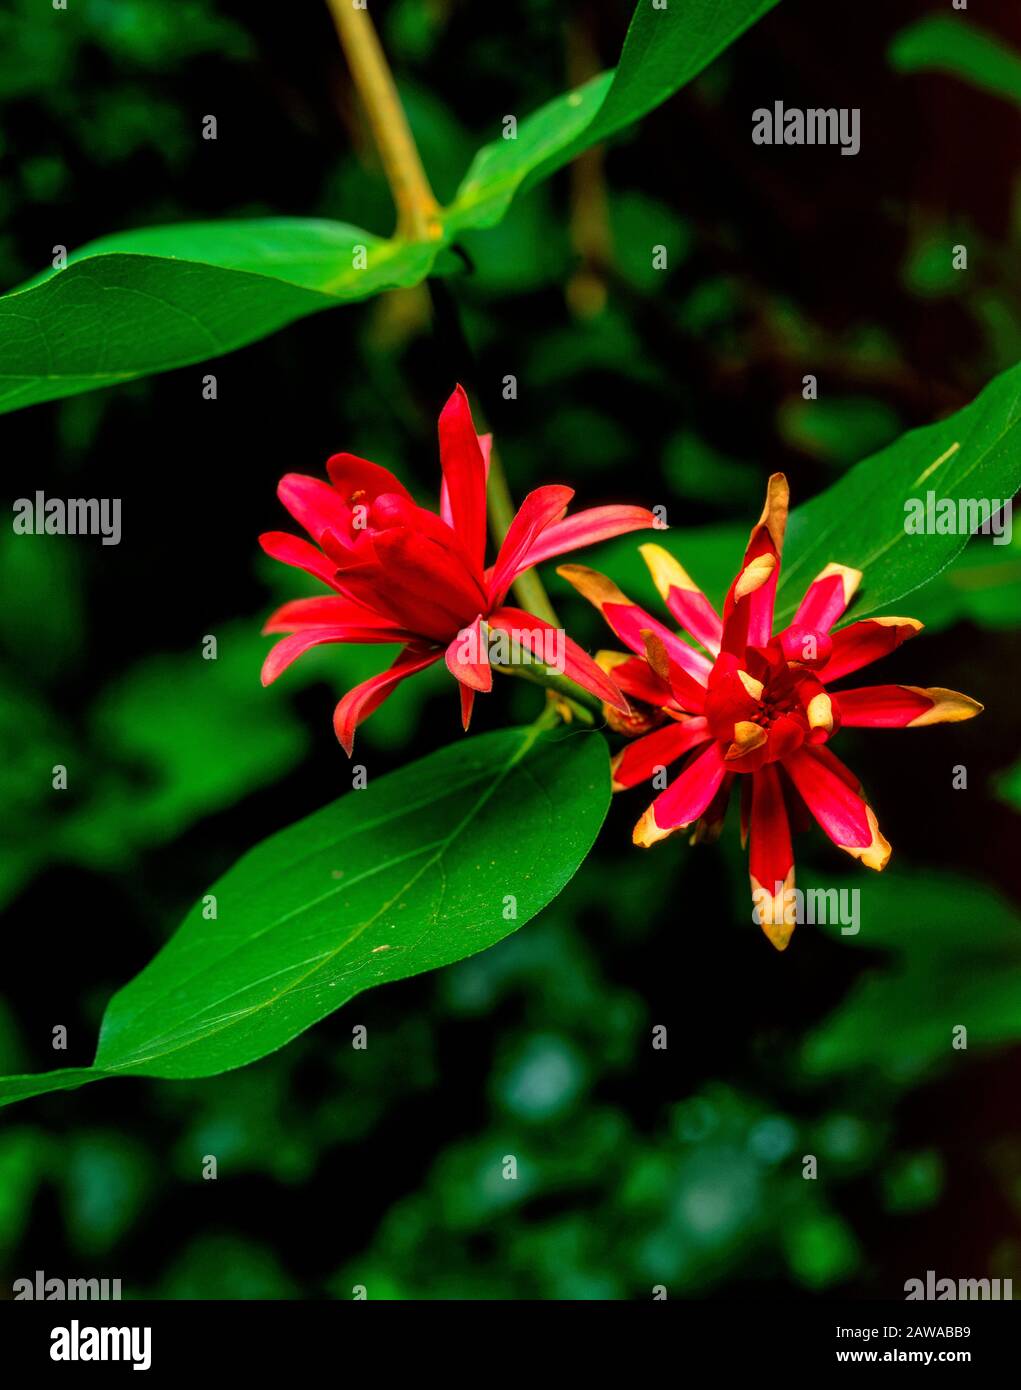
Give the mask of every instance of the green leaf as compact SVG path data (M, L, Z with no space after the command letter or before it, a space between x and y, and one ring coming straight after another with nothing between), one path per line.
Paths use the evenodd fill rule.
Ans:
M215 921L204 916L205 897L147 968L111 1000L104 1017L94 1067L0 1080L0 1104L107 1076L202 1077L240 1067L275 1050L367 988L434 969L483 951L524 924L560 891L588 854L609 805L607 744L597 734L546 736L534 728L502 731L463 740L347 796L263 842L239 861L209 890L216 903Z
M902 29L893 39L888 50L888 59L894 70L903 73L934 72L956 76L987 92L1001 96L1021 107L1021 56L999 37L951 15L929 15Z
M848 623L877 612L894 613L890 605L939 575L969 542L968 530L954 534L909 534L905 529L907 499L924 501L931 490L936 499L1005 501L1021 487L1021 368L1020 364L995 378L970 405L935 424L911 431L857 465L822 493L790 512L776 607L777 626L790 621L808 584L830 561L852 566L864 572L859 593L843 621ZM655 539L683 563L684 567L718 606L737 570L754 516L746 524L730 524L691 531L668 529ZM626 537L599 548L588 563L612 576L636 602L647 602L652 586L633 537ZM974 587L1016 583L1016 551L1009 545L996 545L997 554L975 570ZM946 619L971 615L971 609L952 584L944 593L940 611ZM987 602L991 611L1004 608L1002 595Z
M864 575L858 596L845 617L848 622L879 612L892 612L890 605L939 574L967 544L971 532L910 534L905 529L908 499L924 501L930 491L936 499L1005 501L1011 499L1021 484L1021 368L1019 364L995 378L970 405L937 423L911 431L855 466L829 489L791 513L778 592L777 615L779 621L790 620L808 583L831 561L861 569Z
M48 272L0 299L0 413L214 358L257 340L304 316L447 272L461 264L447 248L461 233L498 223L518 191L549 175L589 146L631 124L684 85L778 0L677 0L665 11L639 0L618 68L553 101L519 124L516 140L498 140L478 151L452 205L443 212L441 238L428 244L386 240L351 225L315 219L280 218L246 222L197 223L137 230L102 238L76 250L64 270ZM364 268L355 252L364 247Z
M696 77L717 55L780 0L675 0L667 9L654 9L650 0L638 0L618 66L613 72L599 74L581 87L548 103L518 126L517 139L498 139L477 152L448 215L451 228L489 226L499 221L516 193L553 173L588 148L634 123Z
M299 318L397 286L418 283L432 267L437 248L387 241L344 224L305 219L273 219L247 222L200 223L141 230L104 238L76 251L64 271L54 272L0 298L0 412L91 390L216 357L257 340ZM355 269L357 247L365 248L365 269Z

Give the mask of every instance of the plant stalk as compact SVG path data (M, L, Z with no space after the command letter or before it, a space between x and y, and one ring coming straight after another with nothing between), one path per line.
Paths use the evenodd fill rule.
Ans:
M352 0L326 0L356 87L364 104L397 211L396 238L408 241L435 241L442 237L440 209L429 183L390 69L368 10L355 7Z

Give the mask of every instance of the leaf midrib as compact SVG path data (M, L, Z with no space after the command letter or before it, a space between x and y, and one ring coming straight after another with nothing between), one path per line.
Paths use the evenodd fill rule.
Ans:
M482 793L448 835L436 843L435 851L406 882L379 909L356 928L351 935L316 963L311 970L296 978L277 994L231 1016L221 1027L201 1030L181 1043L115 1064L105 1064L99 1069L112 1073L133 1069L148 1061L164 1058L226 1030L242 1018L247 1018L290 994L323 968L370 927L431 868L442 861L443 856L458 835L490 799L509 774L527 754L543 732L533 725L526 730L520 746L488 784ZM272 930L285 919L277 919L265 930ZM146 1003L150 1008L153 1001L149 999ZM226 957L218 958L218 966ZM165 993L155 997L165 998Z

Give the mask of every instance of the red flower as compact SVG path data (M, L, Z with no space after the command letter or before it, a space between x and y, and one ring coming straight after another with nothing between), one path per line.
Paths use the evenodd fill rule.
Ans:
M651 511L635 506L604 506L564 516L574 491L562 486L544 486L527 495L511 524L493 566L485 568L487 479L490 437L477 437L464 390L458 385L439 418L439 444L442 478L439 515L416 504L401 483L386 469L350 454L336 454L326 462L331 484L299 474L287 474L278 485L279 498L316 544L279 531L260 536L261 547L272 557L309 572L333 590L333 594L284 603L267 622L264 632L290 634L272 648L263 666L262 684L269 684L300 655L318 643L404 643L393 666L349 691L335 708L334 723L338 739L350 756L356 729L403 680L442 658L459 683L463 727L468 728L475 693L492 689L489 649L495 634L510 637L541 659L555 635L565 674L619 712L629 709L617 686L581 648L537 617L504 603L513 581L530 567L583 546L655 524Z
M913 727L974 717L983 708L971 698L946 689L888 685L829 692L828 686L893 650L922 627L915 619L890 617L864 619L831 633L858 587L862 572L839 564L828 564L809 587L790 625L773 636L773 610L788 508L788 485L782 473L770 477L764 511L750 538L742 566L727 595L722 618L673 557L656 544L639 548L670 613L709 655L704 655L635 605L605 577L581 566L566 565L558 571L598 608L632 654L604 651L597 658L624 692L647 708L622 720L606 711L613 725L636 739L614 761L614 790L635 786L678 758L687 757L679 776L658 795L635 826L634 843L647 847L675 831L694 825L693 842L719 834L735 777L742 775L742 828L750 840L750 876L758 919L775 947L785 949L794 926L794 869L790 830L814 818L834 843L876 871L885 867L891 852L855 775L825 746L840 727Z

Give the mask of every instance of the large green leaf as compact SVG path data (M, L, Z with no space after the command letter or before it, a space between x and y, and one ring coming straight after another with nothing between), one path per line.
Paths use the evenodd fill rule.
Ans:
M434 265L436 248L385 241L347 225L311 219L271 219L247 222L201 223L139 230L95 241L75 252L67 267L0 298L0 412L74 394L216 357L258 339L299 318L397 286L418 283Z
M675 0L665 11L639 0L618 66L521 121L515 140L499 139L478 152L452 205L443 211L441 237L427 244L385 240L359 228L323 220L289 218L244 222L198 223L137 230L99 239L77 250L64 270L48 272L0 299L0 412L211 359L257 340L302 317L395 287L410 286L459 264L447 248L460 233L499 222L518 189L550 174L590 145L632 123L680 88L778 0Z
M831 561L862 569L860 592L843 621L850 622L873 613L894 612L891 605L940 574L969 541L969 532L915 535L905 531L905 501L914 498L924 502L930 490L936 499L1004 501L1011 498L1021 485L1021 368L1021 364L996 377L970 405L937 423L911 431L855 466L824 492L791 510L776 604L777 623L790 621L808 584ZM670 528L655 539L679 559L712 600L719 604L738 567L753 517L747 526L730 524L691 531ZM627 537L600 548L589 563L611 575L637 602L648 600L651 585L633 537ZM1010 545L998 545L991 567L1012 576L1008 561L1016 553ZM950 593L943 604L951 618L971 613Z
M498 139L477 152L449 213L452 227L486 227L500 220L516 192L549 175L595 143L613 135L644 116L704 70L716 56L780 0L676 0L666 9L655 9L650 0L638 0L618 66L612 73L602 73L577 89L549 103L519 125L516 139Z
M107 1006L94 1067L0 1079L0 1104L108 1076L202 1077L245 1065L275 1050L361 992L386 981L402 979L474 955L517 929L557 895L589 852L609 805L609 773L606 743L597 733L554 737L531 729L505 730L462 741L350 794L262 843L239 861L210 889L217 917L207 919L209 896L199 902L161 952Z
M778 619L792 618L806 586L826 564L836 561L864 571L860 591L847 616L847 621L890 610L890 605L940 573L965 546L971 533L911 534L905 528L905 504L910 498L924 501L930 491L936 499L1006 501L1021 487L1021 371L1021 364L997 376L970 405L937 423L911 431L854 467L831 487L792 513L778 594Z

